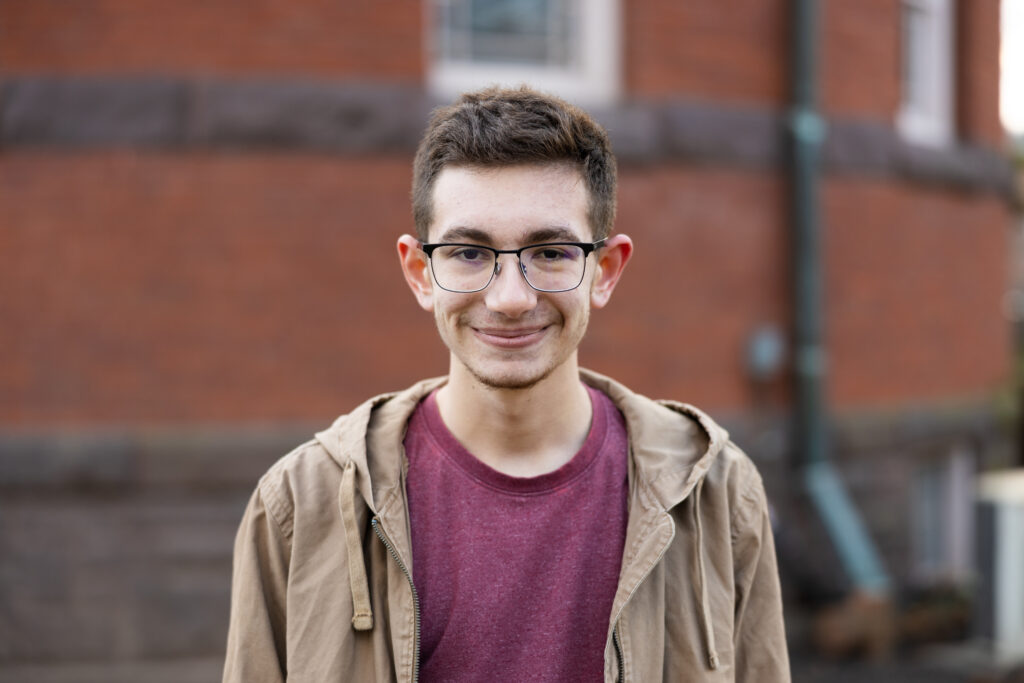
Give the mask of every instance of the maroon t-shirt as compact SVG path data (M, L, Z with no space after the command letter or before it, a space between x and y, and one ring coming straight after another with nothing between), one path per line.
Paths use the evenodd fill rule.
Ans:
M434 393L421 402L410 420L404 442L409 463L407 483L413 552L413 572L421 610L421 677L423 681L601 681L604 650L626 533L628 440L623 417L606 395L588 387L593 409L592 427L580 451L558 470L534 478L507 476L480 462L459 443L442 422Z

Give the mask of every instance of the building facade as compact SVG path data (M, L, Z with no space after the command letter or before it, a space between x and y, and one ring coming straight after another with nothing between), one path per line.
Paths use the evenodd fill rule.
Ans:
M648 395L685 400L719 415L765 472L771 493L799 548L828 557L827 535L799 524L801 504L791 428L794 298L790 187L794 29L790 1L682 2L663 0L464 2L449 0L204 2L0 0L0 348L0 664L19 667L166 660L208 671L224 645L232 534L248 494L264 467L318 427L370 396L446 370L445 351L399 276L393 240L412 228L408 197L412 154L431 107L460 89L497 80L533 83L583 103L607 125L620 160L619 229L635 238L637 253L610 307L595 314L580 360ZM969 488L974 471L1007 457L993 400L1011 378L1011 333L1000 306L1009 284L1010 179L998 111L999 0L831 0L817 3L815 70L823 135L818 200L830 451L896 586L964 578L970 573Z

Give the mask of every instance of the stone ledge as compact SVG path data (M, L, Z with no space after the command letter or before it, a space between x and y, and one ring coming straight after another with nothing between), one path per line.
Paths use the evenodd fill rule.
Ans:
M982 399L882 408L834 410L829 421L829 438L835 448L854 453L870 453L883 445L888 449L917 443L971 436L981 437L998 433L999 419L995 405L989 399ZM742 447L745 439L756 439L760 435L771 434L771 446L766 457L769 461L783 459L792 437L789 412L775 410L770 414L722 416L721 422Z
M49 431L0 431L0 490L111 490L130 486L198 490L224 488L250 489L272 463L315 435L325 424L264 426L248 425L211 427L114 428ZM839 411L832 417L829 433L834 452L842 458L859 457L930 442L954 439L984 440L998 431L998 418L989 400L884 409ZM735 439L760 465L785 466L789 457L791 434L786 412L769 415L725 416L723 422Z
M84 149L125 146L155 149L263 149L308 150L347 155L400 154L411 156L435 102L419 85L267 80L223 81L164 78L62 78L41 76L0 79L0 148ZM787 138L784 109L767 105L735 105L680 99L626 101L594 113L609 131L622 163L666 163L705 164L744 168L782 168L787 162ZM826 174L890 177L975 191L991 191L1012 200L1016 192L1009 158L996 150L961 144L942 150L907 145L888 122L836 118L827 122L827 134L822 151L822 167Z
M189 88L184 82L165 79L138 78L128 79L80 79L24 78L3 82L0 91L0 142L3 146L42 145L57 147L102 146L169 147L183 144L185 137L185 114Z
M146 487L198 490L222 488L251 488L271 464L325 427L327 423L318 425L212 427L200 428L189 426L154 429L89 429L46 432L12 431L0 432L0 490L104 490Z
M302 82L200 83L192 89L191 127L186 136L191 144L203 146L308 148L357 154L408 152L415 149L429 114L430 105L417 90L402 86L331 85Z
M986 398L973 401L954 402L889 410L881 409L851 411L838 417L834 422L832 436L837 448L846 453L870 456L877 454L880 448L898 449L924 443L972 440L980 444L1000 434L999 418L992 402Z
M856 120L836 120L831 122L822 151L822 162L826 171L843 174L889 177L901 177L925 183L951 186L971 190L992 190L1008 198L1013 198L1016 192L1014 176L1008 156L986 148L960 144L946 148L932 148L913 145L906 143L893 128L876 121Z

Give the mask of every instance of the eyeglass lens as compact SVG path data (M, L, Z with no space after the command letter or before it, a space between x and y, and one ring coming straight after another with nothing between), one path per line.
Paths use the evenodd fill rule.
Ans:
M535 289L547 291L563 291L573 289L582 282L586 258L585 251L578 246L569 244L548 244L524 249L519 256L521 268L528 283ZM434 250L431 259L433 274L439 286L450 291L465 292L477 291L487 287L494 273L497 254L485 248L463 245L445 245Z

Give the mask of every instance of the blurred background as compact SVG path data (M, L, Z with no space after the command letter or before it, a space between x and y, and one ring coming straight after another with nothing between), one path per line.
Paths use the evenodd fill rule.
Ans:
M274 460L368 397L446 371L446 352L401 279L393 243L412 227L408 196L412 155L431 108L469 87L526 82L586 106L609 130L620 161L619 229L635 238L637 254L610 307L594 315L580 361L646 394L696 403L720 419L763 471L773 506L796 681L1013 681L1024 654L1024 494L1021 411L1024 263L1020 216L1024 138L1024 0L376 0L0 0L0 681L218 681L228 619L232 537L256 480Z

